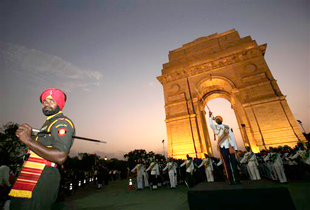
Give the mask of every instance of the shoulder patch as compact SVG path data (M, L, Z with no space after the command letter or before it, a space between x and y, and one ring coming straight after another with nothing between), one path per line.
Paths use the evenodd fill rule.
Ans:
M62 137L66 135L67 133L67 129L65 128L59 128L58 131L58 135Z

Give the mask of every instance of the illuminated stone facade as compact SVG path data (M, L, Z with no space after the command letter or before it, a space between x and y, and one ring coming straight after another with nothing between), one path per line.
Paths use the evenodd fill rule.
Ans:
M169 52L169 62L163 64L162 75L157 78L163 86L165 102L166 122L168 141L168 157L185 158L187 153L193 157L203 157L203 153L212 154L212 150L206 120L205 104L213 98L223 98L228 100L231 104L236 116L244 143L249 143L254 151L258 151L262 149L282 145L295 146L298 139L306 141L288 105L285 97L281 92L267 65L264 56L267 44L259 45L249 36L241 38L235 29L226 32L196 39L192 42L183 45L182 47Z

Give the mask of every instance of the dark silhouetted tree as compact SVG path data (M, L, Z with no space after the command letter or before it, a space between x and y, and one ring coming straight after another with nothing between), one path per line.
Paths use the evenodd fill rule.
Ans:
M10 122L9 122L0 129L0 165L4 165L2 164L8 165L13 168L15 168L18 164L22 164L23 160L23 157L26 153L26 148L25 144L21 143L18 139L15 134L18 127L18 124Z

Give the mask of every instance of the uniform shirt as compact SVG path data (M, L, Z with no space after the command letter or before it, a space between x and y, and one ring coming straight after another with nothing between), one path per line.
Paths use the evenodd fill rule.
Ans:
M148 169L145 170L147 171L151 170L151 175L160 175L159 170L159 164L156 162L152 162L148 168Z
M270 154L270 158L274 166L275 165L281 166L283 165L282 158L281 160L280 154L279 154L275 152L271 152Z
M271 160L270 161L271 155L271 153L269 152L264 156L263 160L266 162L270 162Z
M213 166L211 158L206 158L204 159L203 159L201 163L198 167L199 168L203 166L204 164L206 170L207 168L212 170L213 172Z
M210 120L210 125L212 129L213 129L215 133L218 137L218 141L219 140L223 138L222 142L220 145L221 148L225 148L228 149L230 145L236 150L238 150L236 142L234 138L233 132L231 130L227 125L222 125L224 124L218 125L214 125L213 120L213 115L211 115ZM228 131L228 135L224 136L226 131L227 133Z
M288 165L298 165L298 164L295 160L291 159L294 155L295 154L289 154L291 153L288 152L284 153L284 155L282 157L281 156L283 164Z
M168 162L166 166L165 167L164 169L163 167L163 171L166 171L168 168L168 172L173 173L177 173L177 167L176 163L172 162Z
M137 176L142 176L144 173L144 168L143 164L138 164L130 171L133 172L137 171Z
M179 166L182 167L186 164L186 172L189 173L193 173L194 169L194 162L191 160L187 160L185 161Z
M241 161L239 162L242 163L248 162L252 162L255 163L258 167L258 162L256 156L253 152L249 152L245 153Z
M290 158L293 160L298 159L296 158L301 157L302 161L307 164L310 165L309 149L307 150L298 150L294 156L293 154Z
M60 110L60 112L52 116L48 117L47 118L36 138L37 141L45 146L55 148L61 151L69 153L71 147L73 143L73 138L71 137L75 135L75 129L73 124L71 120L65 116L64 116L62 112Z

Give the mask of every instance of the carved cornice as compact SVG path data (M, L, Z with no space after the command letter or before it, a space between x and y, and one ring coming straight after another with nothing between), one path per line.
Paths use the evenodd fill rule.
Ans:
M179 70L169 73L157 77L159 81L163 84L167 83L184 78L206 72L215 69L227 66L248 60L256 57L263 56L264 56L267 46L267 44L266 44L255 47L236 53L231 54L227 56L205 63Z

